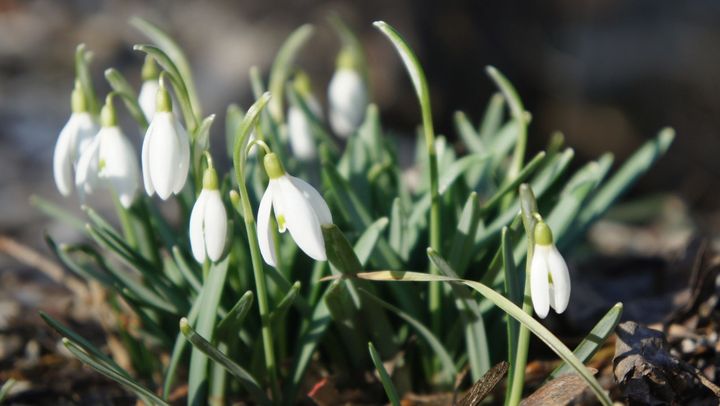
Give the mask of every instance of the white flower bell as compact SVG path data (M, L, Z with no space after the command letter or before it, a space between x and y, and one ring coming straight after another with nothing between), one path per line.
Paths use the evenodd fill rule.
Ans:
M311 160L317 157L317 149L310 120L302 109L299 106L291 105L288 109L288 130L290 145L294 156L303 161ZM295 77L293 84L298 96L303 99L310 111L317 117L321 117L322 113L319 103L311 93L311 88L308 76L300 71Z
M218 261L221 257L225 247L227 228L227 214L219 191L217 174L214 168L210 165L206 170L203 176L203 188L192 209L189 225L189 236L193 256L197 262L202 263L207 259Z
M77 165L75 184L82 201L87 194L93 193L98 187L107 187L116 193L123 207L128 208L132 205L139 189L140 169L134 148L118 126L116 113L112 101L112 94L107 97L105 106L101 109L101 128L90 144L82 153Z
M151 56L146 56L141 75L142 77L142 83L138 97L138 103L148 122L149 122L153 119L156 109L156 96L160 87L158 79L159 77L159 73L154 60Z
M570 298L571 286L568 268L565 261L553 242L552 232L545 222L540 221L535 225L534 234L535 243L530 268L530 283L532 303L536 313L541 318L545 318L551 306L559 314L566 310Z
M142 153L142 170L145 190L150 197L156 192L161 199L166 200L170 195L180 193L184 186L188 175L190 156L190 143L188 134L172 113L172 102L168 92L162 85L157 92L157 109L149 126L143 142Z
M79 81L76 81L71 99L72 107L72 114L60 133L54 150L53 163L54 179L59 192L64 196L69 196L72 192L74 182L73 177L76 165L82 153L91 142L98 131L98 126L91 114L87 110L87 104Z
M270 228L270 217L272 208L280 233L289 230L290 234L299 247L309 256L318 261L323 261L327 259L321 225L326 224L332 224L332 217L329 209L324 199L311 185L300 179L287 174L275 153L267 153L264 158L264 165L269 178L269 184L261 200L257 215L257 231L259 245L264 261L271 266L276 266L277 258Z
M342 138L347 138L362 124L367 106L368 98L365 80L359 70L359 61L352 49L344 48L337 58L337 69L330 82L328 90L329 116L330 125L335 133Z

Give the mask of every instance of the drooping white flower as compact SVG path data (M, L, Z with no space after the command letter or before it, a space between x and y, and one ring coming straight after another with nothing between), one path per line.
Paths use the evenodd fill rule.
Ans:
M288 130L290 145L294 156L301 160L305 161L314 159L317 155L317 149L310 120L302 109L298 106L290 105L288 109ZM298 96L303 99L311 113L320 118L322 114L319 103L312 94L309 79L305 73L298 73L295 77L293 84Z
M123 207L128 208L132 205L139 189L140 169L134 148L117 124L117 119L112 102L112 97L109 97L101 112L101 121L102 127L82 153L77 165L75 184L81 200L101 187L107 188L116 193Z
M338 57L337 68L335 73L330 82L328 90L329 114L329 121L334 132L340 137L347 138L362 124L367 106L368 98L365 80L359 70L359 62L351 49L344 49Z
M73 177L76 166L81 154L91 142L98 130L98 126L91 114L87 110L86 101L78 80L72 93L72 114L60 133L54 150L53 163L54 179L59 192L64 196L69 196L72 192L74 182Z
M270 222L271 208L274 213L280 233L289 230L290 234L300 249L313 259L323 261L327 259L321 225L326 224L332 224L332 216L326 202L318 192L308 183L300 179L287 174L275 153L270 153L264 156L264 165L269 178L269 184L261 200L257 215L257 231L259 245L264 261L271 266L276 266L277 258L270 228Z
M145 191L151 197L155 192L163 201L171 195L180 193L185 184L189 170L190 152L189 138L185 130L172 113L171 97L165 88L159 87L157 94L157 110L151 121L143 142L142 153L142 169Z
M210 166L203 175L203 188L194 205L191 213L189 225L189 234L192 253L196 261L203 263L207 259L218 261L222 256L225 246L227 227L227 214L218 187L217 172Z
M545 318L552 307L559 315L566 310L570 298L571 286L567 264L554 244L551 230L542 220L536 224L534 232L535 242L530 268L530 283L532 303L536 313L541 318Z

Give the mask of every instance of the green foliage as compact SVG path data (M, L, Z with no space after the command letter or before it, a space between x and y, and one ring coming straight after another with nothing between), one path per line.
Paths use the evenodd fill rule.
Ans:
M580 375L605 405L610 400L583 365L609 336L620 317L621 304L611 309L573 353L534 318L526 299L526 256L532 256L532 241L523 238L540 207L559 247L569 251L585 232L670 147L674 133L667 128L640 149L613 175L609 153L570 172L573 150L564 147L562 136L555 136L546 149L526 160L529 115L511 82L492 66L486 72L498 87L478 125L462 111L455 114L457 137L464 145L456 150L433 131L429 91L419 59L397 31L383 21L375 24L393 45L404 63L418 98L422 119L416 162L410 172L400 167L395 137L383 128L377 105L356 106L364 112L364 122L343 145L289 84L297 56L314 30L309 24L296 30L281 48L266 83L256 68L249 75L257 101L246 111L235 104L227 108L224 142L212 137L213 114L203 117L189 62L176 42L159 28L139 18L131 22L154 43L133 48L156 59L163 79L170 85L192 142L189 182L178 197L180 221L165 220L156 203L143 196L129 209L117 208L122 228L87 206L81 219L36 196L31 200L42 212L84 232L87 238L81 244L60 244L47 236L51 250L68 270L85 280L98 282L109 294L117 317L133 320L138 328L116 327L130 349L135 349L130 371L119 367L106 353L46 314L42 318L61 335L67 350L99 372L121 383L148 404L166 404L170 392L187 377L189 405L250 399L259 404L296 404L301 389L312 385L306 373L316 359L318 368L331 367L356 377L375 367L390 402L398 405L402 394L392 380L410 382L415 390L428 391L451 388L458 372L468 364L476 380L497 360L507 358L511 363L507 403L517 404L522 393L529 335L534 333L565 362L550 377L573 370ZM277 155L288 172L315 185L329 205L334 223L321 226L328 262L314 262L299 249L288 233L279 233L273 216L270 229L278 260L277 268L262 263L255 220L259 203L268 181L261 164L267 148ZM231 218L225 255L216 263L196 264L191 254L187 228L188 211L200 191L207 150L218 142L234 167L220 179L222 196ZM294 159L289 148L285 107L294 106L307 118L320 158L311 162ZM111 67L104 74L141 129L147 126L132 85ZM81 45L76 52L77 74L93 114L98 114L87 51ZM342 43L364 61L361 44L344 23L334 16L330 20ZM381 361L385 358L407 366L388 373ZM245 156L252 133L257 141L255 156ZM486 327L500 320L505 323L492 336ZM142 354L169 354L165 364ZM424 282L429 285L406 283L376 283L372 281ZM404 271L409 269L430 270L429 274Z

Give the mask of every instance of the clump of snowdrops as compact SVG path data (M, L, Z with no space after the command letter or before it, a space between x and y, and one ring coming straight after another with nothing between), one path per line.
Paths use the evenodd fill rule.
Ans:
M427 82L413 50L388 23L374 23L401 57L417 96L423 122L418 131L415 163L409 172L399 166L396 139L382 129L380 113L369 92L367 68L360 42L338 18L329 19L340 39L335 75L327 86L327 107L319 104L321 88L293 62L314 32L308 24L294 31L279 51L266 82L256 68L248 76L257 100L246 110L234 104L227 107L223 141L213 113L204 117L189 64L178 44L158 27L138 18L131 21L153 43L133 46L145 58L141 84L131 84L113 67L104 72L112 91L100 100L91 81L90 53L81 45L76 52L77 79L71 95L72 115L57 141L53 168L58 191L82 203L85 217L81 220L38 198L38 207L72 225L80 223L88 242L69 245L46 239L60 261L72 272L103 287L119 321L115 329L131 358L126 369L97 347L46 314L42 317L61 334L68 350L97 371L129 388L147 404L165 404L174 388L187 382L187 404L220 404L241 398L260 404L294 404L315 382L306 377L309 367L348 378L374 368L390 402L397 405L403 392L451 390L459 373L468 367L474 382L502 359L510 363L504 403L516 406L522 398L530 334L536 335L563 361L548 379L570 372L579 373L603 404L611 404L606 392L583 365L614 330L623 306L614 305L573 352L533 317L545 318L551 309L560 314L570 305L571 281L563 254L671 144L673 131L665 128L612 174L613 157L608 153L570 173L573 152L557 134L544 150L528 158L526 149L530 116L512 85L495 67L485 71L498 88L476 126L462 111L455 114L458 146L434 133ZM97 195L110 196L116 203L117 219L103 217L88 205ZM179 215L171 220L160 214L162 205L175 206ZM132 128L120 128L120 114L129 114L137 124ZM215 163L230 160L233 168L224 174ZM395 367L389 374L382 363L390 359ZM409 182L410 172L419 173L419 182Z

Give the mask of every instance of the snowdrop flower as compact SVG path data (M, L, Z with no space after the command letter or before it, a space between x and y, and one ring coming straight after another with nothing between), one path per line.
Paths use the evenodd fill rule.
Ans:
M82 153L78 162L75 183L82 201L87 194L93 193L99 187L106 187L116 193L123 207L128 208L132 205L139 188L140 174L140 169L137 161L135 149L118 126L116 113L112 101L113 94L107 96L105 105L101 111L101 128L92 141Z
M563 258L554 244L551 230L545 222L541 220L536 225L534 231L535 243L530 268L530 282L532 303L536 313L541 318L545 318L551 306L559 314L564 312L569 302L571 287L568 268Z
M138 98L138 102L148 122L152 120L156 110L156 96L160 87L158 79L159 73L154 59L150 56L146 56L141 75L143 83L142 83Z
M293 153L298 159L306 161L314 159L317 155L317 149L310 120L302 109L298 106L290 105L288 112L288 130L291 149ZM319 104L315 98L311 93L311 88L308 76L300 71L295 77L293 84L298 96L303 99L310 111L317 117L321 116L321 109Z
M344 48L337 58L337 69L330 82L328 90L329 114L329 120L334 133L343 138L347 138L360 126L363 120L368 101L366 84L362 75L359 70L359 61L352 49Z
M326 224L332 224L332 217L329 209L323 198L311 185L300 179L287 174L277 156L272 152L265 155L264 160L264 165L269 178L269 184L261 200L257 215L257 230L259 245L264 261L271 266L276 266L277 258L270 228L270 216L272 207L280 233L287 230L300 248L309 256L318 261L323 261L327 259L321 225Z
M189 170L190 152L190 147L188 134L172 113L172 103L169 92L161 85L157 92L156 111L148 128L142 145L142 170L145 190L150 197L156 192L160 198L165 200L172 194L178 194L184 187Z
M227 214L219 191L217 174L210 160L209 165L203 176L203 188L192 209L189 225L189 234L192 253L197 262L202 263L207 259L218 261L221 257L225 247L227 228Z
M72 113L70 117L60 133L54 150L53 163L54 179L59 192L64 196L69 196L72 192L74 183L73 174L80 155L91 142L94 136L98 131L98 127L94 119L87 109L87 103L79 81L76 81L71 99Z

